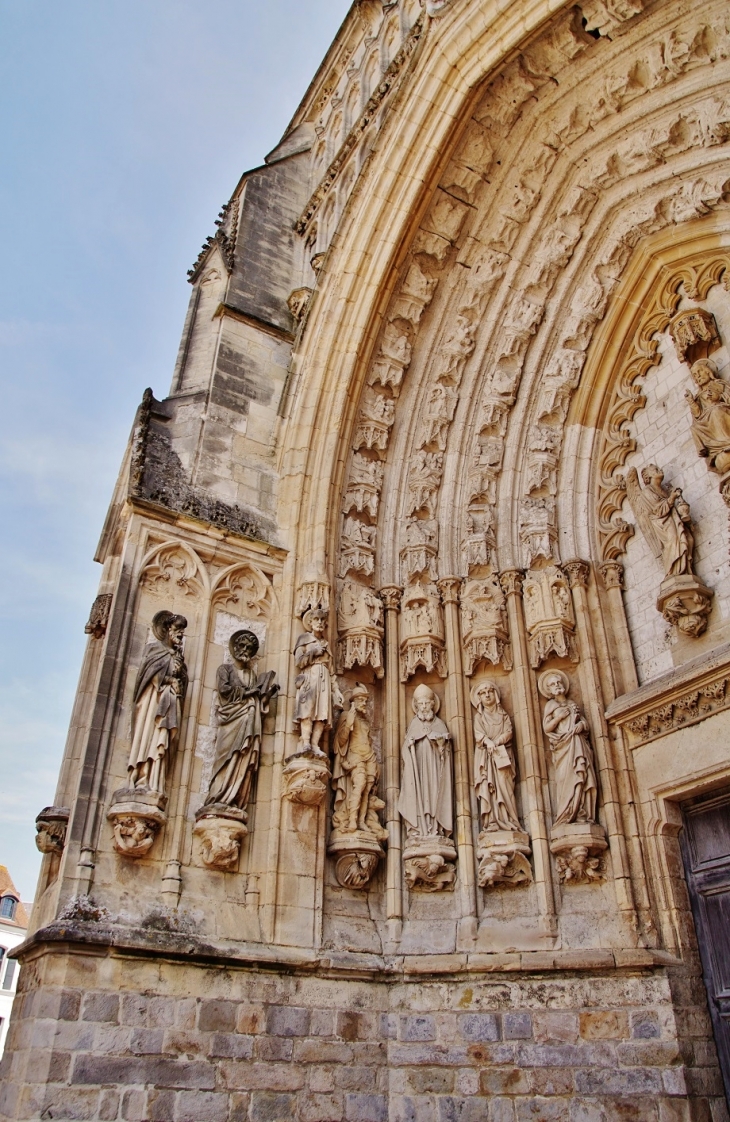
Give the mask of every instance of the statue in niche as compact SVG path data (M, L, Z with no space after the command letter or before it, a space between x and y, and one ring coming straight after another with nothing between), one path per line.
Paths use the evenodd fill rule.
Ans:
M567 699L570 685L567 675L559 670L544 672L539 679L539 690L547 700L543 717L543 728L547 736L554 764L557 790L554 826L573 823L595 823L597 787L592 750L588 736L588 726L576 703Z
M325 634L328 618L328 613L320 609L311 609L304 614L303 621L305 631L296 641L294 652L295 665L299 673L295 681L296 693L294 720L300 731L300 752L307 752L316 757L326 759L326 754L320 747L323 732L333 726L333 708L342 708L342 698L335 675L334 661Z
M502 705L496 684L489 679L473 687L470 696L475 709L474 722L475 751L474 766L474 783L479 803L481 827L483 831L520 830L515 797L515 762L512 748L513 734L512 722Z
M490 888L499 884L512 885L531 883L532 873L527 856L530 852L529 837L521 828L518 817L515 793L516 770L513 749L513 729L511 720L502 705L496 683L486 679L473 687L470 696L475 710L474 719L475 752L474 763L474 784L479 804L481 830L477 841L478 882L481 887Z
M251 785L258 766L262 731L262 716L268 713L270 700L278 691L274 671L269 671L257 676L250 663L259 650L259 640L253 632L246 630L234 632L229 641L229 648L234 664L223 663L217 670L218 726L211 782L205 799L204 808L216 805L223 807L236 807L245 812L249 800Z
M657 608L669 623L675 625L682 634L695 638L705 631L714 593L700 582L694 574L693 565L694 540L689 506L678 487L669 490L663 486L663 472L653 463L641 471L645 487L641 489L635 469L630 469L625 479L629 501L646 541L664 567L665 577L660 586Z
M641 488L636 469L632 468L627 472L626 481L629 502L645 538L657 558L661 560L667 577L693 573L693 558L694 540L691 529L690 509L679 488L674 488L670 491L663 486L664 473L656 464L650 464L642 470L641 476L645 486Z
M685 396L692 414L692 431L699 454L707 459L710 470L722 474L730 471L730 387L719 375L715 364L711 359L701 358L691 366L691 374L698 388L696 395L686 390Z
M383 808L384 803L375 795L380 772L377 757L371 741L370 726L367 716L369 693L366 687L358 683L351 692L350 709L340 715L334 738L335 754L333 772L333 783L335 787L335 804L332 821L333 828L343 833L368 832L381 839L387 835L378 821L377 810Z
M452 886L455 873L453 863L457 854L452 840L453 822L453 792L451 736L444 722L438 717L439 699L428 686L421 683L414 692L412 703L414 717L409 725L402 749L402 778L398 809L406 824L407 837L403 855L406 880L410 887L433 891Z
M349 708L340 715L334 735L334 760L332 782L335 789L335 798L328 852L337 858L336 873L338 881L343 887L365 888L384 852L380 844L388 835L378 819L378 813L385 805L376 792L380 771L377 757L371 738L371 729L368 717L369 690L358 682L351 691Z
M439 700L427 685L419 685L414 692L412 706L415 715L408 728L402 751L403 775L398 810L406 822L408 835L422 837L450 836L453 828L451 757L451 737L445 723L436 715L440 706Z
M184 630L187 626L186 618L163 609L153 617L152 630L156 639L145 647L134 690L134 710L132 724L132 744L128 763L129 789L140 789L164 797L167 766L178 740L184 699L188 681L187 670L183 655Z

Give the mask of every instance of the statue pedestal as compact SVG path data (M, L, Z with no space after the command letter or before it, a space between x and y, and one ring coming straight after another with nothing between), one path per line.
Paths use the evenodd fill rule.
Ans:
M158 830L166 821L165 809L167 801L166 796L144 788L122 788L113 793L111 804L106 817L112 824L114 835L114 846L117 852L123 856L135 858L145 856L152 847Z
M556 857L556 862L561 883L589 883L602 880L603 876L600 870L600 856L608 848L603 827L597 823L569 823L554 826L551 831L550 850Z
M500 884L510 885L527 884L532 882L532 871L527 858L531 851L529 835L522 830L483 830L479 835L477 843L478 873L478 884L485 889Z
M411 890L430 892L453 888L456 874L455 865L457 853L453 839L436 835L409 838L406 842L403 854L405 879Z
M343 887L358 889L365 888L375 871L379 860L385 855L379 840L369 831L359 830L345 833L334 829L330 836L327 851L329 855L336 858L335 872L339 884Z
M224 804L209 804L199 809L196 815L196 824L192 833L200 840L202 857L206 866L224 871L234 871L238 863L241 842L248 832L246 823L247 815L244 810Z
M283 770L285 785L284 796L292 802L312 807L321 805L327 793L330 776L329 762L325 756L316 756L310 752L302 752L289 757Z
M706 629L714 592L705 586L692 573L666 577L660 585L660 592L657 602L657 608L669 623L675 625L682 634L691 637L699 637Z

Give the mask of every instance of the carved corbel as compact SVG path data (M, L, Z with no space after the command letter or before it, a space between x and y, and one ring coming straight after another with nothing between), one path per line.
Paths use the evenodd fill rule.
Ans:
M59 854L63 851L70 813L70 809L66 807L49 806L44 808L37 816L35 822L37 832L35 840L37 849L44 854L52 853Z
M721 345L716 323L712 313L699 307L693 307L679 312L670 320L669 331L680 362L693 363L699 359L707 358L711 352Z
M283 796L292 803L313 807L321 805L326 796L331 775L327 760L313 757L309 752L291 756L287 761L283 771L285 787Z
M233 806L224 811L220 810L216 813L204 812L197 815L193 834L201 842L201 855L204 863L207 867L225 871L234 871L238 864L241 843L248 831L244 821L244 813Z
M96 639L102 638L106 632L113 597L111 593L103 593L96 596L92 606L89 618L84 628L85 633L91 635Z

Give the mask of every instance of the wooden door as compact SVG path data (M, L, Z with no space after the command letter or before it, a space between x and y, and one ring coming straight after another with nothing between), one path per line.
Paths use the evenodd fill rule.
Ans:
M690 899L695 923L709 1006L727 1098L730 1103L730 790L720 794L694 799L682 806L684 825L681 841Z

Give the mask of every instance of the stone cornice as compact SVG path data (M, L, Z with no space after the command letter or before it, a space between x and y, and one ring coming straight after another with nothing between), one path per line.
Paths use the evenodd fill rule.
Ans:
M624 731L632 748L649 742L677 729L693 725L719 711L730 708L730 643L707 653L643 686L634 692L619 697L606 710L606 720Z
M107 923L58 921L40 929L11 952L13 957L27 963L46 954L60 952L98 956L130 956L236 969L304 974L398 984L411 978L455 979L484 974L499 974L651 969L681 965L681 960L664 951L639 948L613 949L584 949L496 953L473 952L429 955L381 955L351 952L319 951L261 944L219 944L188 933L154 931Z

